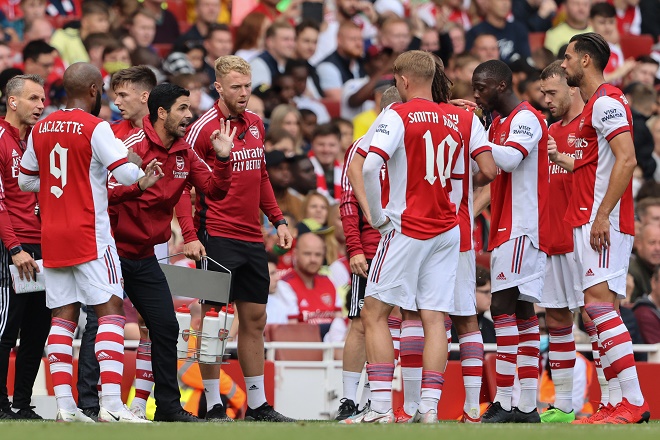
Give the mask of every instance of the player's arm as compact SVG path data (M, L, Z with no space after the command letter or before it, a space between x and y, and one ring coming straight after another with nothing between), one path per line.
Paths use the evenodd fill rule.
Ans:
M191 172L188 177L197 190L213 200L222 200L227 194L231 185L232 171L230 156L234 138L236 131L236 127L231 128L229 121L220 120L220 129L213 132L210 137L210 141L215 154L213 170L196 154L195 150L191 148Z
M174 209L183 236L184 242L183 252L186 257L195 261L199 261L201 257L206 255L205 249L197 235L197 230L194 225L193 216L193 209L191 199L190 186L189 183L182 193Z
M489 184L497 176L497 166L494 160L491 147L488 144L486 132L476 115L473 114L472 118L470 142L469 146L470 150L470 156L473 162L475 162L479 169L477 173L473 176L473 181L475 186L481 186Z
M473 204L473 215L476 219L490 204L491 200L490 188L489 184L479 188L477 188L474 193Z
M91 139L92 154L94 158L110 171L118 182L123 185L131 185L144 176L145 174L140 167L135 164L128 161L128 151L123 142L115 138L111 128L107 122L103 121L96 126L92 134Z
M572 173L574 169L574 158L558 151L558 148L556 142L552 136L548 136L548 154L550 161L558 165L567 171Z
M354 152L358 146L354 144L346 152L344 167L342 178L342 189L340 205L340 214L346 242L346 246L347 252L350 258L349 262L352 273L365 277L367 276L368 267L362 246L360 230L360 217L359 204L353 193L353 190L347 175L347 171L354 157L361 157Z
M21 190L28 192L39 192L40 188L39 166L34 149L32 132L28 138L26 150L23 155L19 169L18 183Z
M15 234L8 211L4 202L5 196L1 169L0 171L0 239L8 251L17 248L21 244ZM23 250L11 256L12 264L18 269L19 277L22 281L25 277L28 281L32 279L34 271L39 272L39 268L31 255Z
M493 157L497 166L506 172L513 172L532 150L537 147L543 135L543 131L539 121L533 113L529 111L523 110L516 114L511 122L509 135L503 146L491 143Z

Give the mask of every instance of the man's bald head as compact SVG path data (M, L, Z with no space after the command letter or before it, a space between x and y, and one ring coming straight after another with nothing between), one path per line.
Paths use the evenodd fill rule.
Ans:
M91 64L81 62L73 64L66 69L63 78L63 85L69 101L69 107L73 106L71 102L76 101L76 106L80 106L85 103L87 103L85 110L97 116L100 110L101 101L101 97L103 90L103 79L101 73L98 68Z

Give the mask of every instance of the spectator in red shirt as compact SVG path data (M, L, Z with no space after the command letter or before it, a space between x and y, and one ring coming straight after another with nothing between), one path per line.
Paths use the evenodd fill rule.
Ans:
M636 318L643 341L647 344L655 344L660 343L660 265L654 268L651 280L651 291L636 301L633 307L633 311Z

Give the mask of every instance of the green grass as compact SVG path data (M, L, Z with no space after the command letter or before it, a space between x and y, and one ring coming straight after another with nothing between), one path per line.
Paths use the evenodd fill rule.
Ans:
M562 440L581 439L613 440L660 439L660 422L630 426L581 426L559 425L463 425L451 422L443 423L434 426L422 425L341 425L331 422L314 422L290 424L272 424L239 422L232 424L175 424L157 423L149 425L103 424L92 425L64 424L49 422L24 422L0 423L0 440L41 440L75 440L79 439L102 440L164 440L168 439L189 440L223 439L252 440L402 440L449 439L472 440L516 440L526 438L530 440Z

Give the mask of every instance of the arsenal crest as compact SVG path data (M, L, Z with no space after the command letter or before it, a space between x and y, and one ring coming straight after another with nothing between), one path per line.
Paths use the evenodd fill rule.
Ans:
M183 170L185 166L185 162L183 157L181 156L176 156L176 167L177 171L181 171Z
M581 131L584 125L585 120L584 116L583 118L581 118L579 125L579 131Z
M322 302L327 306L331 306L333 303L333 299L331 295L329 294L323 294L321 297Z
M255 126L251 126L249 129L250 132L254 138L259 139L260 136L258 128Z
M567 142L570 147L574 147L575 141L576 141L576 137L574 133L570 133L567 138Z
M506 140L506 133L502 132L504 133L501 133L500 140L500 145L503 145Z

